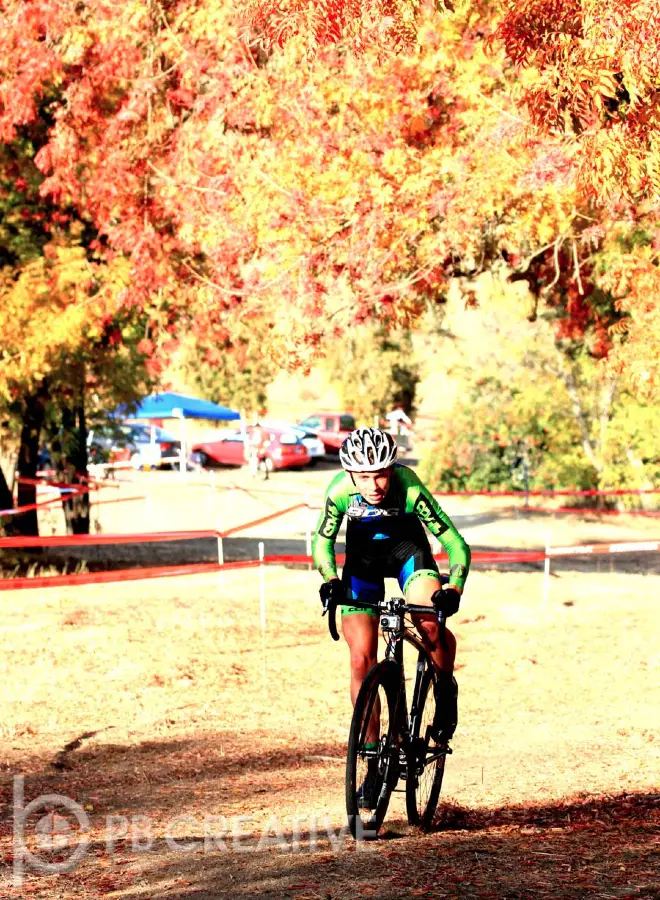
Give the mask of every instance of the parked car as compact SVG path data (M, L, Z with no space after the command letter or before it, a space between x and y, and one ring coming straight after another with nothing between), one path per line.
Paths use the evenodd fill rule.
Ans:
M157 466L176 468L179 464L181 449L181 441L159 427L150 425L132 424L130 425L122 425L122 429L126 429L130 440L137 448L138 457L148 456L153 452L146 449L148 445L156 444L160 451L160 456L157 460Z
M245 433L238 430L232 430L213 440L197 443L191 449L201 466L210 467L218 465L240 466L245 464ZM266 448L266 459L270 469L300 468L309 464L311 457L305 445L291 429L280 431L276 429L267 428L270 440ZM249 427L246 434L251 433Z
M338 453L340 446L348 435L356 426L354 416L345 413L322 412L324 413L314 413L298 423L298 427L304 429L317 435L323 443L326 453Z
M310 455L310 460L309 465L312 466L316 464L317 460L325 455L325 448L323 443L316 433L309 430L298 425L292 425L277 421L269 421L264 423L265 428L280 432L289 431L296 435L303 443L307 448Z
M309 466L315 465L318 459L324 457L325 453L325 446L322 440L316 433L300 427L292 427L291 431L298 436L307 449L310 455L310 459Z
M88 444L91 457L98 461L104 457L110 462L129 461L136 470L145 467L176 467L181 445L178 440L157 426L122 423L120 424L110 424L96 431L89 431Z
M158 468L170 465L175 468L180 452L180 442L157 426L123 423L110 421L97 428L90 428L87 437L87 446L88 462L89 466L104 465L119 462L130 462L135 469L146 467ZM43 445L40 451L38 465L40 470L52 468L54 463L53 454L50 447Z

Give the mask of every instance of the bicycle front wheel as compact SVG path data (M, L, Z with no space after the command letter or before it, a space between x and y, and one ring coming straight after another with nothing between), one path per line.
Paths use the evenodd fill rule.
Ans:
M409 823L427 831L432 827L441 789L447 752L447 744L438 744L433 733L433 724L435 713L434 679L430 662L427 661L427 666L417 677L411 710L411 739L407 763L406 794L406 804Z
M398 779L397 713L398 679L398 667L391 663L383 661L372 668L364 680L355 703L349 737L346 770L346 802L350 831L356 839L375 839L381 827L389 804L390 797Z

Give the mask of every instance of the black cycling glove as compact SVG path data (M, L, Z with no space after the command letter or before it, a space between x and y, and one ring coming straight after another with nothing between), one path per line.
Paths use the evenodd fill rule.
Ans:
M437 612L442 613L446 618L453 615L459 610L461 594L451 586L447 588L435 591L432 597L433 605Z
M324 615L327 611L331 604L341 605L345 600L343 585L339 579L333 579L322 584L319 591Z

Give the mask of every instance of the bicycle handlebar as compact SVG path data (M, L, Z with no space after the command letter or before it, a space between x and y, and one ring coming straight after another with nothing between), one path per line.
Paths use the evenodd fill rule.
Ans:
M444 630L446 626L446 616L432 606L406 604L399 598L393 598L396 603L392 609L392 601L384 600L377 603L363 600L351 600L350 605L356 607L381 613L387 613L392 612L400 614L424 615L435 614L441 630L440 636L441 642L445 646ZM329 603L327 608L328 616L328 627L333 640L338 641L339 637L336 625L336 603Z
M339 641L339 634L337 630L336 623L336 603L330 603L328 609L328 626L330 634L334 641Z

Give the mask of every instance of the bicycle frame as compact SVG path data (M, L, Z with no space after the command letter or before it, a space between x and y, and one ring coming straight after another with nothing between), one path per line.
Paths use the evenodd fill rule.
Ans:
M399 687L395 710L395 727L401 743L399 747L404 779L406 775L406 762L412 743L411 735L415 733L416 718L420 713L420 693L424 672L423 657L431 666L429 652L421 639L405 622L405 615L436 615L439 624L441 641L444 645L444 630L446 619L432 607L419 605L408 605L400 596L376 603L354 600L353 605L380 612L380 624L386 643L384 660L397 666ZM403 650L404 640L420 653L417 663L412 702L409 715L407 704ZM446 747L426 758L427 763L447 754ZM378 750L366 751L365 756L377 755ZM330 625L332 632L332 619Z

